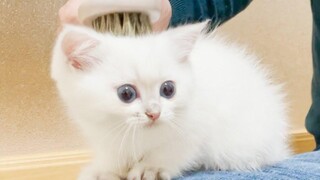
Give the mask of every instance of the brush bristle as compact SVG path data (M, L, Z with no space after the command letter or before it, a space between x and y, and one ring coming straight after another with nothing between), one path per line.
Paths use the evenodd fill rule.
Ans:
M125 12L123 13L114 13L98 17L92 22L92 26L96 31L101 32L109 32L115 35L126 36L137 36L151 33L152 32L152 28L150 20L147 14L135 12Z

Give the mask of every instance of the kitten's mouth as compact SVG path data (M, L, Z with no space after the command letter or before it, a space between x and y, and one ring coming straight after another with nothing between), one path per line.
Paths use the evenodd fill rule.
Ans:
M155 121L150 121L145 124L145 128L153 128L157 126L158 126L159 123Z

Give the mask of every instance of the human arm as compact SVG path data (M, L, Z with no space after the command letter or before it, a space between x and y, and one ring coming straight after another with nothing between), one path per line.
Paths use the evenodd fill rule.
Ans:
M171 5L172 9L172 16L170 26L176 26L181 24L198 22L210 19L212 27L215 27L222 24L236 15L247 7L253 0L170 0Z
M162 0L162 6L161 15L159 19L153 26L154 31L161 31L167 29L168 25L172 26L176 26L180 24L191 23L196 22L203 21L207 19L211 19L212 28L223 23L230 19L246 8L252 0L169 0ZM60 8L59 12L59 16L61 23L81 24L78 18L78 8L82 0L69 0L64 6Z

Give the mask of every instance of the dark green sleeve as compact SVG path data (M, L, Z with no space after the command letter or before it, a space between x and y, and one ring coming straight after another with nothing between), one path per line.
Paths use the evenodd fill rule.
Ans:
M308 131L309 132L313 135L316 141L316 150L320 150L320 1L318 0L311 0L311 5L313 17L313 31L312 46L313 68L312 89L312 104L306 118L306 127Z
M170 26L176 26L180 24L199 22L209 19L211 19L212 28L225 22L230 19L243 10L249 5L252 0L170 0L172 8L172 17L171 21Z

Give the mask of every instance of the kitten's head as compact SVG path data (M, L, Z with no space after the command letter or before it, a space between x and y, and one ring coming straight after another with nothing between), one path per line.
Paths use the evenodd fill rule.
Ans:
M144 127L152 125L171 123L184 113L188 106L188 102L193 96L193 82L191 66L188 58L201 31L206 24L202 24L188 25L157 34L140 37L116 37L111 35L98 33L92 30L83 27L65 26L57 41L53 54L52 69L52 78L56 81L61 96L66 103L73 118L83 121L98 122L104 122L117 121L114 123L126 123L130 125L140 125Z

